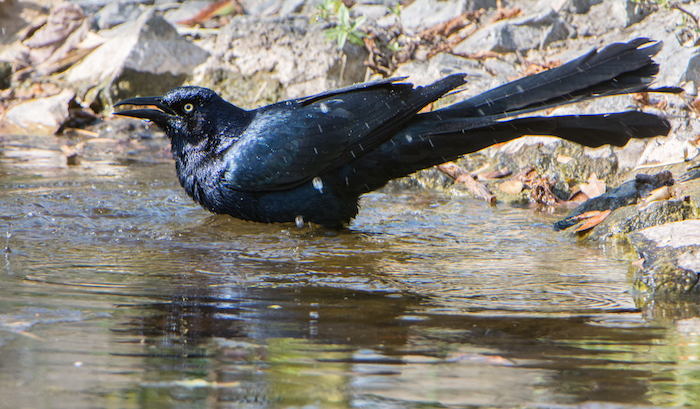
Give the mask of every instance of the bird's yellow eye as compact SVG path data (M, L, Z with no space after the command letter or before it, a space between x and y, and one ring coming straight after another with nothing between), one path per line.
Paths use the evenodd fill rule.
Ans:
M183 107L184 111L187 113L191 113L194 109L194 105L191 103L186 103Z

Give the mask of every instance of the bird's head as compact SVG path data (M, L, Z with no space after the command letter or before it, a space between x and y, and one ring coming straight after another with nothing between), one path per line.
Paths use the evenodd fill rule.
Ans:
M225 101L213 91L204 87L187 86L173 89L162 96L152 97L140 97L123 100L114 105L115 107L126 105L151 106L158 109L149 108L137 109L115 112L116 115L126 116L150 120L158 126L175 142L187 142L191 144L197 144L203 140L216 135L220 135L223 131L241 125L241 121L245 119L247 111L242 110Z

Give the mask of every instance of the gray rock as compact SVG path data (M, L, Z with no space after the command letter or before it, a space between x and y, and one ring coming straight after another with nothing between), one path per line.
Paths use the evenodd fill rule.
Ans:
M658 248L668 247L676 249L683 247L694 246L700 246L700 220L684 220L686 221L665 224L660 226L651 227L637 232L642 238L652 243Z
M304 0L284 0L281 5L277 13L280 16L287 16L291 14L300 12L303 9L305 2Z
M570 26L557 12L550 8L537 14L513 19L503 20L482 28L456 46L454 51L458 53L475 53L481 51L492 51L504 53L511 52L522 52L533 49L540 49L554 42L568 38L576 33Z
M697 295L700 291L698 284L700 276L700 220L684 220L673 223L669 223L645 229L630 235L631 242L639 256L644 259L643 267L635 275L635 286L638 291L656 296L679 296L685 294L692 294Z
M357 18L361 16L365 17L370 21L375 21L387 16L390 12L389 8L383 5L379 4L355 4L350 10L350 14L352 18Z
M271 15L275 14L280 10L282 6L283 0L242 0L241 3L246 13L250 15Z
M311 25L308 17L292 15L287 17L235 16L230 23L221 29L211 56L203 66L199 67L190 83L209 87L217 91L226 99L239 106L250 107L317 93L325 90L362 81L366 70L363 64L366 57L364 49L347 43L343 50L338 50L337 43L326 41L323 31L326 27L315 23Z
M101 30L109 29L124 23L137 19L142 13L142 6L132 1L126 0L122 0L117 2L110 2L98 12L93 17L96 27Z
M442 23L447 21L460 15L466 11L466 1L454 0L448 0L444 1L436 0L416 0L408 6L404 8L401 13L401 21L405 29L412 31L415 33Z
M0 123L0 134L54 135L69 116L68 104L75 96L74 92L66 89L54 96L32 100L13 106L5 112Z
M691 58L688 62L687 69L683 76L683 81L692 81L696 84L700 84L700 52Z
M201 0L191 0L183 3L178 7L166 11L163 16L170 24L177 28L177 24L181 21L185 21L194 17L206 7L212 4L211 1Z
M440 53L426 61L420 61L412 60L400 65L392 75L398 77L407 76L410 83L422 86L428 85L448 75L459 73L467 74L467 83L463 90L455 96L455 101L479 94L484 91L498 86L508 82L508 77L518 75L515 65L511 62L501 59L492 58L483 60L470 59L446 53Z
M631 0L604 0L603 3L592 5L586 13L573 16L571 23L573 27L577 30L578 35L587 36L602 35L613 30L619 30L637 23L641 21L650 14L651 10L649 7L645 7L642 2L635 2Z
M410 61L399 66L392 76L401 77L406 76L408 81L418 86L425 86L445 77L445 76L457 73L464 73L468 75L470 88L474 88L478 92L477 82L485 77L490 77L478 61L457 56L445 53L441 53L426 61Z
M681 254L678 258L678 267L686 270L690 270L700 274L700 243L695 244L696 248L693 248ZM696 237L690 239L693 240L698 241L698 237L700 237L700 228L696 227L694 232ZM690 226L683 226L686 227L692 227ZM684 223L683 221L678 223Z
M152 9L148 9L136 21L123 24L104 34L110 38L67 72L66 79L76 89L86 103L91 104L98 99L104 106L110 106L118 100L139 95L157 95L183 83L196 66L204 62L208 56L206 52L177 34L176 30L161 17L155 15Z
M686 140L682 140L675 134L663 139L656 139L648 143L644 151L638 161L638 165L666 165L685 162L694 159L700 152L693 142Z
M571 0L569 3L569 9L574 13L579 14L583 14L588 13L591 7L595 5L599 4L604 0Z
M567 218L555 223L555 229L561 230L566 229L578 223L573 217L591 211L615 210L627 206L635 204L643 197L648 195L652 191L663 186L670 186L674 184L673 178L671 172L661 172L655 175L647 175L641 174L636 176L635 180L629 181L614 189L594 198L588 200L579 205L571 212ZM608 231L614 230L615 233L623 232L620 228L616 227L609 228L605 227L611 222L607 219L606 222L596 227L597 231L593 231L595 238L606 236ZM634 229L623 231L628 232L639 228L638 223ZM630 217L624 217L625 221Z

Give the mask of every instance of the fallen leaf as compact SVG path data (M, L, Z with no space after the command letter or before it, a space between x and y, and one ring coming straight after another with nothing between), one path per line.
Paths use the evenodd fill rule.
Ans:
M654 202L657 201L667 200L673 197L671 190L669 186L663 186L652 191L648 197L644 199L644 200L640 205L641 209L644 209Z
M496 204L496 199L487 187L475 180L471 173L452 162L448 162L437 166L438 169L449 176L455 179L455 182L464 183L467 188L476 196L492 204Z
M602 211L592 211L588 212L578 215L579 219L586 219L586 221L581 225L574 230L575 233L586 231L596 226L606 219L611 213L610 209Z
M427 29L418 34L419 36L426 41L431 41L435 39L435 37L448 37L452 34L473 23L477 22L479 17L483 13L480 11L470 11L450 20Z
M606 189L605 182L598 179L596 174L592 173L588 179L587 183L580 186L581 191L586 194L590 198L594 198L599 196L605 193Z
M89 30L89 23L80 7L69 2L59 2L53 6L45 23L41 26L28 37L22 41L22 45L27 48L22 61L17 61L24 66L13 74L14 80L20 80L29 75L46 76L73 62L85 55L85 50L71 54L86 37Z
M210 4L202 9L197 15L189 19L177 22L178 24L185 25L190 27L202 24L214 17L220 16L241 14L245 14L244 9L238 1L232 0L222 0Z
M645 258L641 258L633 262L631 262L631 265L636 267L640 269L643 269L644 267Z
M582 203L588 200L589 198L585 193L579 190L575 192L566 200L570 202Z

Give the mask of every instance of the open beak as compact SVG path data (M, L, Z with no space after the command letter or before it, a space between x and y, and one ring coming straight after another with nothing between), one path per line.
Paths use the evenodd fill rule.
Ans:
M171 117L176 115L176 113L163 104L162 97L137 97L123 100L113 105L114 107L126 105L154 106L159 109L138 109L114 112L115 115L127 116L136 118L147 119L157 124L163 124Z

